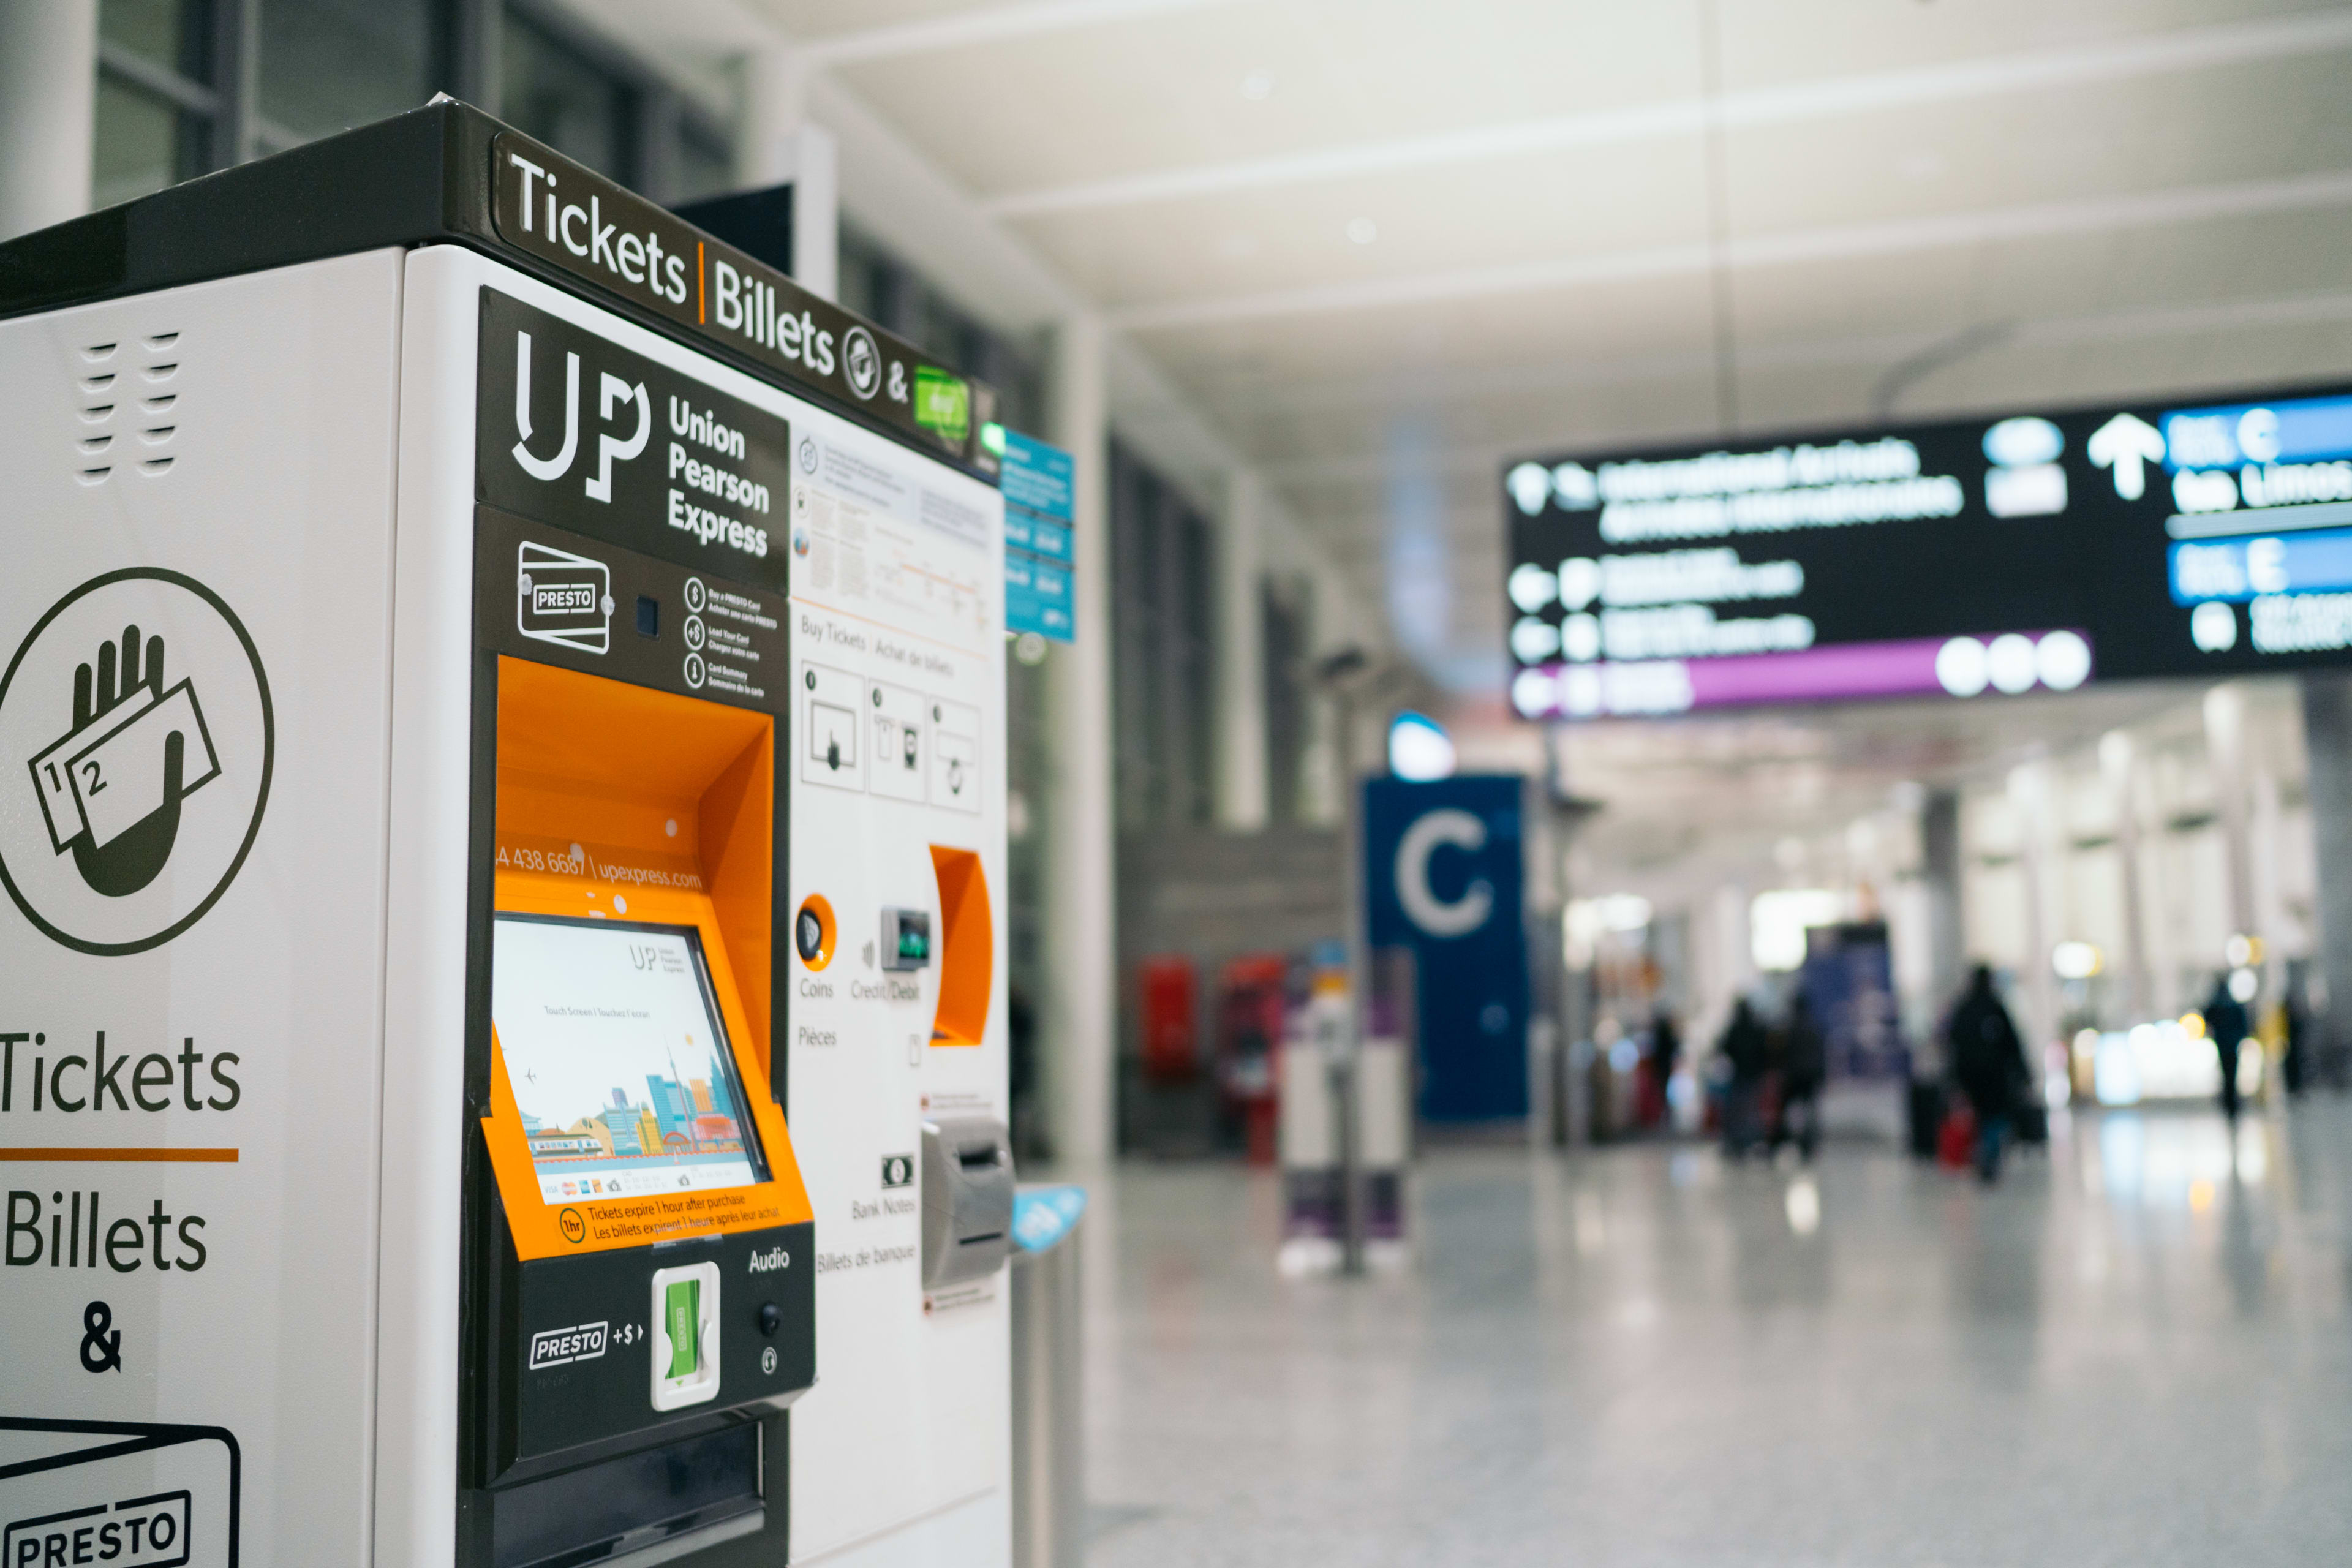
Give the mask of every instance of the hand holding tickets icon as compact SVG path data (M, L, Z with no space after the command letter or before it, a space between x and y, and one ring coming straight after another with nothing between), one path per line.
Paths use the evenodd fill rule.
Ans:
M137 626L126 626L120 645L102 645L94 663L76 668L71 731L31 761L36 784L57 853L71 850L84 882L100 894L122 898L145 887L163 870L176 840L184 798L219 775L219 766L190 681L164 689L164 643L159 636L142 641Z

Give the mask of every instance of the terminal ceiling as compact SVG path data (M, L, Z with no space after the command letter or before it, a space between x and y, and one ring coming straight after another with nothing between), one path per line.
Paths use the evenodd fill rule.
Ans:
M1264 475L1372 604L1422 617L1400 640L1465 695L1502 682L1500 462L1528 454L2352 374L2352 294L2339 260L2352 247L2352 8L2270 0L684 0L635 11L642 43L692 52L645 31L722 8L772 25L1106 313Z

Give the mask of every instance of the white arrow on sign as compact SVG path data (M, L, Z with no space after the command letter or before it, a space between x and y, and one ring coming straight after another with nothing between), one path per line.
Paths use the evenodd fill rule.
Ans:
M2162 462L2166 454L2166 440L2159 430L2127 412L2117 414L2093 434L2086 446L2086 455L2094 465L2111 468L2116 493L2126 500L2138 500L2146 490L2145 464Z

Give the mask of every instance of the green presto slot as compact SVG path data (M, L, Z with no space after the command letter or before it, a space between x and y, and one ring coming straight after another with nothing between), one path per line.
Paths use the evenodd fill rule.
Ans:
M690 1376L698 1367L698 1280L687 1279L673 1282L667 1287L666 1309L671 1351L668 1376L675 1378Z

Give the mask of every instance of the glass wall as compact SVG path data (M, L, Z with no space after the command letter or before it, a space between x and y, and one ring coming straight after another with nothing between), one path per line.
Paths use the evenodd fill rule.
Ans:
M333 133L421 106L432 97L444 75L444 37L438 0L256 0L259 6L257 84L266 142L289 144Z
M1006 427L1042 437L1046 432L1044 381L1034 349L982 325L876 241L845 219L839 227L838 303L906 338L958 370L988 383L999 393L998 419Z
M566 23L560 13L519 0L487 5L458 0L101 0L93 205L108 206L198 175L419 107L441 90L477 103L554 147L658 200L673 202L723 191L732 183L731 132L637 61ZM462 61L498 60L497 79L475 79Z
M1304 579L1268 579L1261 587L1269 817L1276 824L1297 824L1309 819L1307 765L1312 736L1310 663L1314 648L1311 593Z
M504 14L500 49L500 117L526 133L624 184L635 184L638 176L637 140L635 134L635 94L630 85L538 21L509 10Z
M1213 584L1211 526L1187 498L1127 449L1113 443L1110 471L1112 561L1113 714L1117 821L1121 830L1203 825L1213 820Z
M204 0L104 0L100 12L101 70L98 84L92 205L109 206L194 176L213 167L214 128L219 107L214 83L216 27L214 7Z
M727 193L736 187L731 148L726 136L690 116L681 124L674 189L666 199L677 204Z

